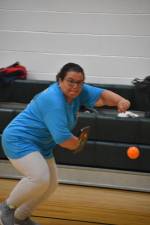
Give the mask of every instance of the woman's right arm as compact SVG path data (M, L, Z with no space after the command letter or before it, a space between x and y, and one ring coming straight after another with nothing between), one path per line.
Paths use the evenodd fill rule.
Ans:
M75 136L72 136L71 138L67 140L60 144L59 143L60 146L69 150L74 150L78 148L80 144L79 138Z

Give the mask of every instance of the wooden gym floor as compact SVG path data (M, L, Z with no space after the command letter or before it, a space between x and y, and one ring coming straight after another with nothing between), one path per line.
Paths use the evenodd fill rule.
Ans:
M33 218L42 225L94 225L98 224L117 225L150 225L150 193L147 193L128 191L111 189L81 186L70 185L66 185L60 184L55 192L47 201L43 203L35 210L33 214ZM4 200L15 185L18 180L6 179L0 179L0 201Z

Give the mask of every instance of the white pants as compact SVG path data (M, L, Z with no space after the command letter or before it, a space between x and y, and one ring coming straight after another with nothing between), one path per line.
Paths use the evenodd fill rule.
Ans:
M25 177L19 181L15 188L12 191L9 196L7 200L8 205L12 205L12 206L16 207L15 216L16 218L20 219L24 219L29 216L39 203L48 198L50 194L52 194L56 188L58 183L57 172L56 164L54 158L45 160L43 156L38 152L34 152L22 158L14 160L10 159L11 162L14 167Z

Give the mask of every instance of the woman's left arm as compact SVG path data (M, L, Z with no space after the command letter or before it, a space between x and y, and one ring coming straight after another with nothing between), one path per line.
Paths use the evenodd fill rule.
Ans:
M96 102L96 107L100 107L105 105L108 106L113 106L111 107L116 106L118 111L119 112L123 112L127 111L130 106L130 101L117 94L113 92L108 90L104 90L100 97Z

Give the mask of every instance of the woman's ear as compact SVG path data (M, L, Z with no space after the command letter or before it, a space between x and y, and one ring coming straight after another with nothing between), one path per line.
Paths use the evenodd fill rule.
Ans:
M60 86L62 82L62 79L60 77L58 80L58 85Z

